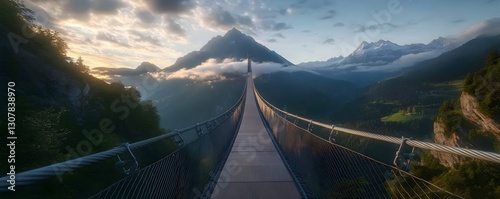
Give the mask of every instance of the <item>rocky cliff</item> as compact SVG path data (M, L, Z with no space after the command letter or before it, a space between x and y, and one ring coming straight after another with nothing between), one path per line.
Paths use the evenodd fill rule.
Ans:
M462 92L460 99L460 106L464 117L469 121L475 124L481 131L486 132L491 132L496 136L497 140L500 140L500 125L491 118L485 115L479 111L479 106L476 98L466 92Z
M449 121L445 121L440 117L434 123L434 142L439 144L464 148L481 148L480 143L471 143L469 132L478 130L480 132L484 135L491 133L493 134L492 139L496 138L496 142L500 141L500 125L495 121L481 112L476 98L466 92L462 92L459 102L460 104L460 108L461 116L456 116L460 118L448 118L448 120L462 120L451 132L445 132L450 130L445 128L445 122L451 122ZM468 159L454 155L432 151L432 155L438 159L442 165L452 168L454 164L466 162Z
M457 132L452 132L450 136L446 136L446 129L444 123L441 119L434 122L434 143L450 146L466 148L470 148L471 144L467 142L466 134L462 128L458 128ZM459 156L441 152L431 151L431 154L439 160L441 164L447 167L453 167L453 165L457 163L462 163L468 159Z

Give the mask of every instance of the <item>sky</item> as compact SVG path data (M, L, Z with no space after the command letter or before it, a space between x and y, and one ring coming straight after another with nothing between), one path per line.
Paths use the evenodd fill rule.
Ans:
M192 51L198 50L213 37L223 34L234 27L251 36L257 41L273 50L295 64L311 61L323 61L333 57L349 55L362 41L373 42L383 39L399 44L427 43L439 37L448 37L466 34L475 29L490 25L500 27L499 11L500 0L442 0L438 1L426 0L352 0L348 1L330 0L196 0L24 0L25 4L35 12L36 23L59 32L69 45L68 56L75 58L81 56L90 67L119 67L134 68L144 61L150 62L162 68L170 66L178 58Z

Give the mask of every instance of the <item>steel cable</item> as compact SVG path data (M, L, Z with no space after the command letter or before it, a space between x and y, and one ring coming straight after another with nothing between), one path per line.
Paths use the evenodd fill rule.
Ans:
M437 192L450 198L461 198L420 178L414 176L395 167L373 159L350 149L328 141L312 133L313 125L320 126L328 129L332 129L331 125L324 124L320 125L316 122L293 115L278 109L267 102L256 92L258 105L265 120L271 128L273 137L277 140L279 148L285 156L286 160L292 169L292 173L305 182L297 183L306 187L302 188L308 191L308 195L312 198L406 198L411 197L420 198L424 197L435 198ZM353 130L334 127L334 129L343 132L350 132L349 134L400 144L401 138L372 134ZM429 188L425 191L423 187Z

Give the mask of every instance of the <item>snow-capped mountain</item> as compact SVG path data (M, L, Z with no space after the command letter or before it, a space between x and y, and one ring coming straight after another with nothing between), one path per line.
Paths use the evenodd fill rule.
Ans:
M338 65L344 58L343 56L341 56L337 57L331 58L326 61L317 61L307 62L299 64L299 66L304 67L311 67L309 68L321 67L334 65Z
M358 65L369 66L373 66L386 65L394 62L404 56L414 54L418 54L432 51L443 52L451 49L451 42L444 38L441 37L434 40L428 44L417 44L399 45L387 40L380 40L376 42L369 43L364 41L360 44L358 48L349 55L345 57L338 57L332 58L326 61L308 62L299 64L299 66L308 67L332 67L336 68L339 66L354 66Z

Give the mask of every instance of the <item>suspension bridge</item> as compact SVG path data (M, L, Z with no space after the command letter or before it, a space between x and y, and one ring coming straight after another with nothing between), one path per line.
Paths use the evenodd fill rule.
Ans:
M436 151L500 164L500 154L476 150L447 146L403 138L398 138L354 130L321 123L286 112L267 102L255 89L249 60L246 86L238 102L223 114L199 124L134 143L126 143L116 148L25 172L16 175L16 186L36 186L47 179L54 178L65 172L75 171L85 166L94 164L118 157L119 161L115 164L126 174L124 178L94 194L90 198L102 199L111 198L302 198L461 198L429 182L412 175L408 171L413 149L417 148ZM366 139L371 139L399 145L399 150L395 151L394 163L390 165L371 158L338 144L335 140L339 133ZM140 166L133 151L169 138L177 144L177 150L156 162L146 166ZM6 194L9 176L0 179L0 195ZM319 129L330 132L327 140L313 133Z

